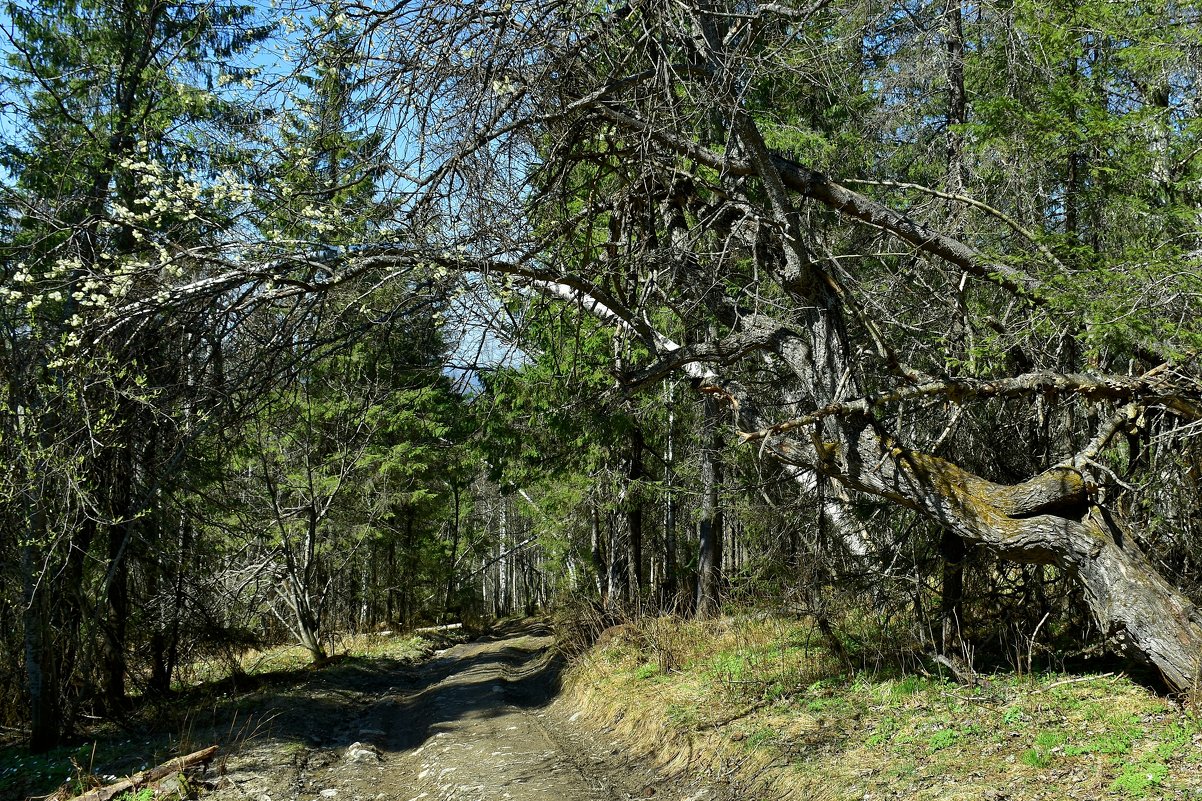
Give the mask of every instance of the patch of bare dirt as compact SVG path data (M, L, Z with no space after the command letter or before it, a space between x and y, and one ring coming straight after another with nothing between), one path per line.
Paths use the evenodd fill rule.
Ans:
M600 732L588 730L571 711L553 703L562 662L553 653L550 631L536 624L523 624L479 640L450 647L418 667L359 664L329 666L304 685L278 697L255 714L272 720L224 762L225 774L216 790L204 797L213 801L364 801L395 799L402 801L593 801L656 797L681 801L724 801L720 791L692 784L688 777L666 778L647 764L627 756L620 744Z

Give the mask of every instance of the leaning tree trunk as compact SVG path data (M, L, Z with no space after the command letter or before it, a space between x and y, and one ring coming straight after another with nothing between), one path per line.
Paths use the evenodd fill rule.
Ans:
M967 542L977 544L1005 559L1023 563L1056 565L1080 581L1088 603L1102 630L1131 654L1153 664L1170 687L1182 691L1196 688L1202 666L1202 611L1160 575L1110 512L1090 501L1084 477L1075 468L1055 468L1014 486L993 483L941 458L900 446L869 413L840 416L818 416L811 441L780 437L766 449L780 459L822 472L852 488L918 511ZM809 297L808 336L784 333L779 337L781 358L812 392L813 409L840 402L837 393L825 394L832 376L851 371L839 362L846 351L837 298L821 289ZM740 406L742 419L757 414L752 398Z
M1083 477L1074 470L1054 469L1016 486L994 484L942 459L898 446L880 423L865 415L820 416L808 428L813 434L801 449L810 465L852 487L918 510L970 543L978 543L1003 557L1019 562L1056 564L1081 581L1086 598L1103 631L1156 667L1169 685L1180 691L1196 687L1202 649L1202 615L1194 604L1162 577L1106 510L1089 502ZM776 350L798 378L803 391L798 399L818 409L859 394L844 317L843 292L810 258L778 159L771 155L753 121L735 105L733 126L762 185L777 223L784 264L765 264L797 306L799 329L778 336ZM700 26L709 47L715 48L713 31Z
M881 230L925 259L937 259L1024 303L1043 305L1044 281L889 207L850 190L810 168L769 150L745 104L755 88L746 69L760 61L739 48L754 38L756 26L715 11L712 4L678 4L657 18L657 9L638 6L653 41L671 45L645 50L653 68L590 92L544 98L567 126L595 126L601 140L616 131L633 153L625 161L647 155L641 166L652 176L669 163L671 195L656 199L666 220L652 227L684 232L686 211L712 226L721 218L728 235L719 249L700 224L697 237L672 235L664 254L683 270L677 288L671 270L657 269L657 286L674 312L704 307L732 333L720 342L677 345L653 327L654 315L578 273L564 274L526 259L475 263L474 270L522 275L530 286L571 301L581 309L640 338L658 362L626 378L641 385L681 370L696 379L704 391L728 396L751 440L763 443L760 451L784 461L803 488L820 472L846 487L916 510L969 542L1016 561L1053 564L1077 577L1102 628L1143 654L1175 689L1194 685L1202 643L1202 621L1194 604L1162 578L1106 512L1086 499L1080 474L1054 470L1015 486L996 485L947 461L899 446L871 404L817 413L864 396L875 371L890 370L901 388L917 380L872 320L876 309L860 309L861 349L850 346L843 315L850 293L839 283L840 267L835 257L816 264L805 243L824 244L820 206L843 221ZM774 375L783 363L793 373L783 393L785 403L809 420L760 436L774 422L755 409L756 395L717 372L746 358L769 358ZM721 291L702 295L692 281L695 264L728 256L755 258L755 284L771 288L765 304L734 301ZM701 110L693 116L683 114L680 99L686 93ZM1061 262L1036 239L1031 244L1051 265ZM781 322L759 326L755 317L772 315L779 308ZM468 266L458 257L433 257L451 266ZM810 202L805 219L799 213L796 197ZM399 263L415 263L412 252L397 252ZM523 85L533 103L540 101L533 83ZM871 547L848 549L871 559ZM708 171L689 176L686 163ZM829 519L843 523L837 505ZM624 16L611 27L625 31ZM681 73L682 54L690 69Z
M1202 662L1202 615L1197 606L1163 578L1108 510L1091 503L1079 472L1058 467L1017 485L999 485L974 475L945 460L922 453L893 448L875 472L863 471L852 479L862 489L894 498L942 523L969 542L978 543L1004 558L1025 563L1057 565L1078 579L1092 611L1105 633L1158 669L1167 684L1179 691L1196 687Z

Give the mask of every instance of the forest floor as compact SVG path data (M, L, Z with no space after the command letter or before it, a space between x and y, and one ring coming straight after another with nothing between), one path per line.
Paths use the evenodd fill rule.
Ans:
M842 620L836 654L811 618L755 613L705 621L652 617L605 630L599 642L575 660L560 696L595 727L608 727L636 753L648 755L671 772L704 766L711 779L736 788L742 797L778 801L1050 801L1114 799L1202 799L1202 723L1197 700L1169 697L1123 674L1121 664L1106 665L1094 672L1065 672L1056 653L1018 654L1010 665L982 666L957 679L906 647L908 638Z
M0 800L46 795L67 777L64 797L101 782L215 743L223 749L199 787L163 787L167 798L196 795L206 801L601 801L654 797L679 801L726 801L730 799L1001 801L1080 799L1202 799L1202 722L1195 708L1114 673L1004 672L981 674L973 684L957 683L917 662L904 671L872 661L866 648L855 651L855 631L838 658L806 619L757 615L702 621L649 619L607 629L596 644L573 657L570 669L547 625L540 621L510 622L473 641L380 636L317 667L301 667L275 652L258 656L260 672L237 683L200 681L175 704L184 713L170 722L131 719L107 736L35 760L14 748L0 749Z

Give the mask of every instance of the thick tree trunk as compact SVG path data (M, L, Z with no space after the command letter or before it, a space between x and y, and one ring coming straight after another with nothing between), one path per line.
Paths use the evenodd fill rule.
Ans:
M967 551L963 539L945 526L941 531L941 543L940 552L943 562L940 607L940 651L945 654L953 652L959 644L963 618L964 561Z
M1024 563L1055 565L1077 577L1100 628L1133 656L1139 656L1159 670L1167 685L1177 690L1195 689L1202 667L1202 613L1190 600L1164 580L1110 513L1090 502L1084 480L1073 469L1053 469L1018 485L999 485L974 475L943 459L895 447L878 456L878 462L855 461L860 468L847 477L856 488L882 495L923 512L968 542L977 543L1005 558Z
M628 141L645 140L718 173L731 215L746 205L752 210L741 218L772 246L755 247L757 280L772 286L774 305L783 295L783 323L768 336L725 351L689 344L682 348L652 329L644 308L625 308L583 277L554 275L530 267L528 275L540 287L638 335L660 357L659 376L683 369L708 393L726 394L750 432L766 427L753 395L714 372L753 353L793 372L783 391L785 402L801 415L865 395L866 376L875 379L873 358L863 359L847 339L843 303L855 295L841 285L834 259L817 264L807 250L807 241L820 242L803 223L793 199L801 195L847 220L885 231L926 258L936 258L1034 307L1047 303L1042 280L999 260L991 260L969 244L844 187L813 170L769 151L745 106L744 58L731 58L730 18L694 4L688 11L696 21L686 32L676 15L665 29L683 34L672 40L689 49L691 80L710 104L692 130L674 126L675 85L664 106L640 119L641 107L616 90L579 98L579 105L621 131ZM850 488L917 511L966 541L1018 562L1054 564L1077 577L1103 630L1142 653L1176 689L1189 689L1198 675L1202 625L1197 608L1162 578L1108 514L1088 500L1080 474L1055 469L1015 486L996 485L941 459L900 446L870 407L859 411L817 415L797 428L797 438L772 435L762 451L786 462L802 487L812 487L815 470ZM1069 233L1078 227L1080 180L1088 165L1070 161L1061 210ZM715 299L709 311L733 331L751 329L756 322L734 305ZM888 348L888 338L871 331L879 363L898 374L899 385L915 376ZM708 120L721 132L712 151L701 137ZM665 59L655 76L675 74L676 64ZM963 43L955 41L948 61L959 62ZM843 525L853 517L835 511L828 519ZM859 326L870 329L872 310L864 309ZM670 231L685 230L668 218L664 224ZM921 358L940 355L934 345ZM1051 264L1055 256L1036 243ZM691 249L688 240L679 239L681 251Z
M722 553L722 517L718 498L721 479L721 469L719 458L720 438L717 431L717 401L712 397L707 396L703 400L705 408L701 455L702 502L698 524L698 571L695 609L697 616L708 617L716 613L720 607L720 596Z
M645 476L643 461L644 438L642 430L637 424L632 429L630 435L627 480L627 526L629 541L631 576L632 584L630 596L638 597L646 586L643 565L643 549L644 521L642 495L638 485Z
M36 546L28 545L22 548L22 570L24 582L24 642L25 688L28 695L31 733L29 747L34 754L44 752L57 745L61 734L62 715L59 706L60 697L49 610L49 594L40 581L41 561Z
M948 97L946 137L947 193L960 196L965 190L965 172L962 128L967 122L967 95L964 83L964 38L961 0L948 0L945 15L946 74ZM940 554L942 558L942 594L940 606L940 651L945 654L952 652L959 644L962 620L963 600L965 543L947 527L941 529ZM956 295L962 319L957 329L965 351L969 354L969 365L976 365L973 357L972 329L963 285ZM963 230L962 220L958 212L963 206L957 204L949 209L949 217L954 217L957 235Z

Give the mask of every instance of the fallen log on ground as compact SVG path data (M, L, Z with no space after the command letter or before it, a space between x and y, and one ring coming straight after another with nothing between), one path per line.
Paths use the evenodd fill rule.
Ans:
M215 745L181 757L174 758L154 768L144 771L122 780L74 797L69 801L107 801L125 792L134 792L177 773L183 772L198 765L206 765L215 756L219 747Z

